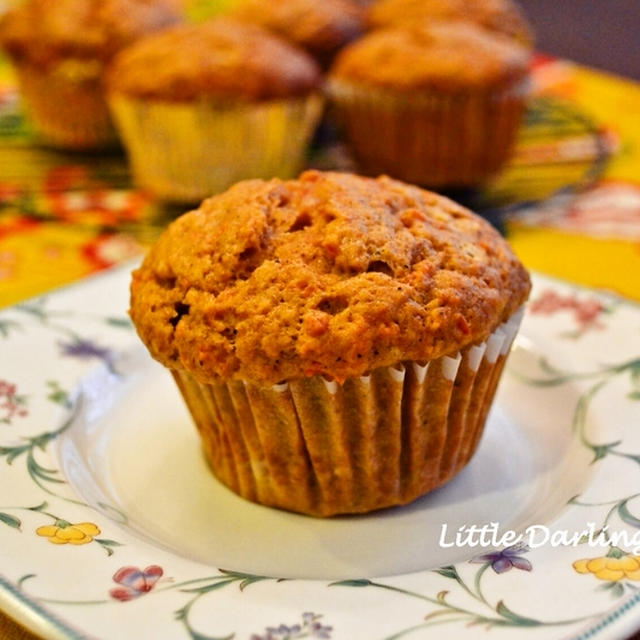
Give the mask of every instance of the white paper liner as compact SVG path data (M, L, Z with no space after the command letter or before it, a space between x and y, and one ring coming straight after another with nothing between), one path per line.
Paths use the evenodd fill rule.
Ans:
M350 148L363 170L371 174L386 173L399 179L429 187L474 186L488 179L503 167L510 155L521 121L529 85L527 80L499 89L470 91L459 94L425 90L406 92L361 87L342 80L333 79L328 82L327 92L334 105Z
M232 490L248 499L272 506L318 516L363 512L407 503L448 481L466 465L476 448L508 353L523 314L516 313L479 345L471 345L456 353L425 363L410 362L378 369L340 384L319 376L291 381L264 388L245 381L213 385L201 384L184 371L172 372L202 436L205 451L215 475Z
M22 100L35 132L45 144L63 149L80 150L102 149L118 146L118 139L103 91L100 74L101 66L95 62L69 59L61 62L56 67L46 70L23 64L16 64L16 71Z
M185 104L154 100L135 99L118 94L110 96L109 103L128 154L136 183L160 198L177 201L198 201L224 190L239 180L254 178L292 177L298 173L303 163L305 152L322 112L322 100L318 95L227 106L204 100Z

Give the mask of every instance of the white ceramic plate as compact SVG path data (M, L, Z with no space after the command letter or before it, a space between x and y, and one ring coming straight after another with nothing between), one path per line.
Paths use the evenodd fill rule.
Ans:
M320 520L274 510L243 501L220 485L207 470L194 429L168 374L147 356L126 318L129 266L0 312L0 607L46 638L191 638L195 640L327 638L338 640L457 637L464 638L619 638L640 626L640 312L633 304L538 276L523 325L511 356L479 450L467 468L449 484L409 506L368 515Z

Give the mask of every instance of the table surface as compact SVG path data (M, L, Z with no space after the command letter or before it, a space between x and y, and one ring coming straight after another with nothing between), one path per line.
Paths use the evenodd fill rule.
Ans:
M559 60L540 57L534 68L534 102L512 161L496 181L481 192L453 194L499 224L526 267L640 301L640 86L632 81ZM88 157L65 155L35 146L26 121L21 117L14 80L7 65L0 64L0 308L78 279L142 253L166 222L181 211L163 206L131 187L124 157L119 154ZM0 613L0 638L35 638ZM341 147L320 149L311 161L319 166L340 157Z

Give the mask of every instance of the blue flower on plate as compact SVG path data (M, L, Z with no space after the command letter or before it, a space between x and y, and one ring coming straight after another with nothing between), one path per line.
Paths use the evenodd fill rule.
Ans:
M500 574L510 570L514 567L521 570L532 571L532 565L530 561L520 555L529 551L529 547L525 544L517 544L501 550L477 556L470 560L471 563L490 563L492 568L496 573Z
M102 347L88 340L78 337L74 337L72 341L68 342L59 342L62 351L62 355L87 360L95 358L101 360L110 371L114 371L113 362L113 355L110 348Z
M326 640L331 638L332 627L323 625L318 620L323 616L313 613L307 612L302 615L302 624L295 624L291 626L281 624L276 627L267 627L264 635L253 634L249 640L295 640L301 638L316 638L322 640Z

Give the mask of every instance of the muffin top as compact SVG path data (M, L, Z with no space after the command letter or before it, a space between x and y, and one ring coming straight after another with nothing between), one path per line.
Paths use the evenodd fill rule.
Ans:
M7 12L0 21L0 42L5 50L15 59L22 60L41 66L46 66L68 58L90 59L106 62L119 50L141 36L181 21L180 0L27 0Z
M364 9L351 0L272 0L268 2L261 0L243 0L233 11L233 15L239 19L259 24L305 49L324 65L328 64L337 50L360 35L364 29Z
M321 79L319 67L308 54L257 25L219 18L201 24L179 25L143 39L124 50L115 58L107 78L107 85L110 90L134 97L178 101L187 101L203 97L212 98L250 100L272 99L307 94L319 88Z
M434 89L453 92L472 88L479 89L491 89L507 86L527 76L530 56L528 49L503 36L489 32L479 26L462 22L434 22L410 28L396 28L373 31L343 49L338 55L330 71L330 76L383 89L390 88L401 91L412 91L418 89Z
M524 302L530 289L529 277L498 232L483 219L444 197L386 177L366 178L347 173L307 171L296 180L242 181L174 221L156 242L132 277L130 316L152 356L171 369L185 369L203 383L242 378L263 385L319 374L338 381L405 360L427 361L483 340Z
M457 20L475 23L489 30L504 34L527 46L533 43L533 35L529 25L519 6L511 0L377 0L368 9L366 19L369 28L376 28L394 26L414 26L420 23L434 20Z

